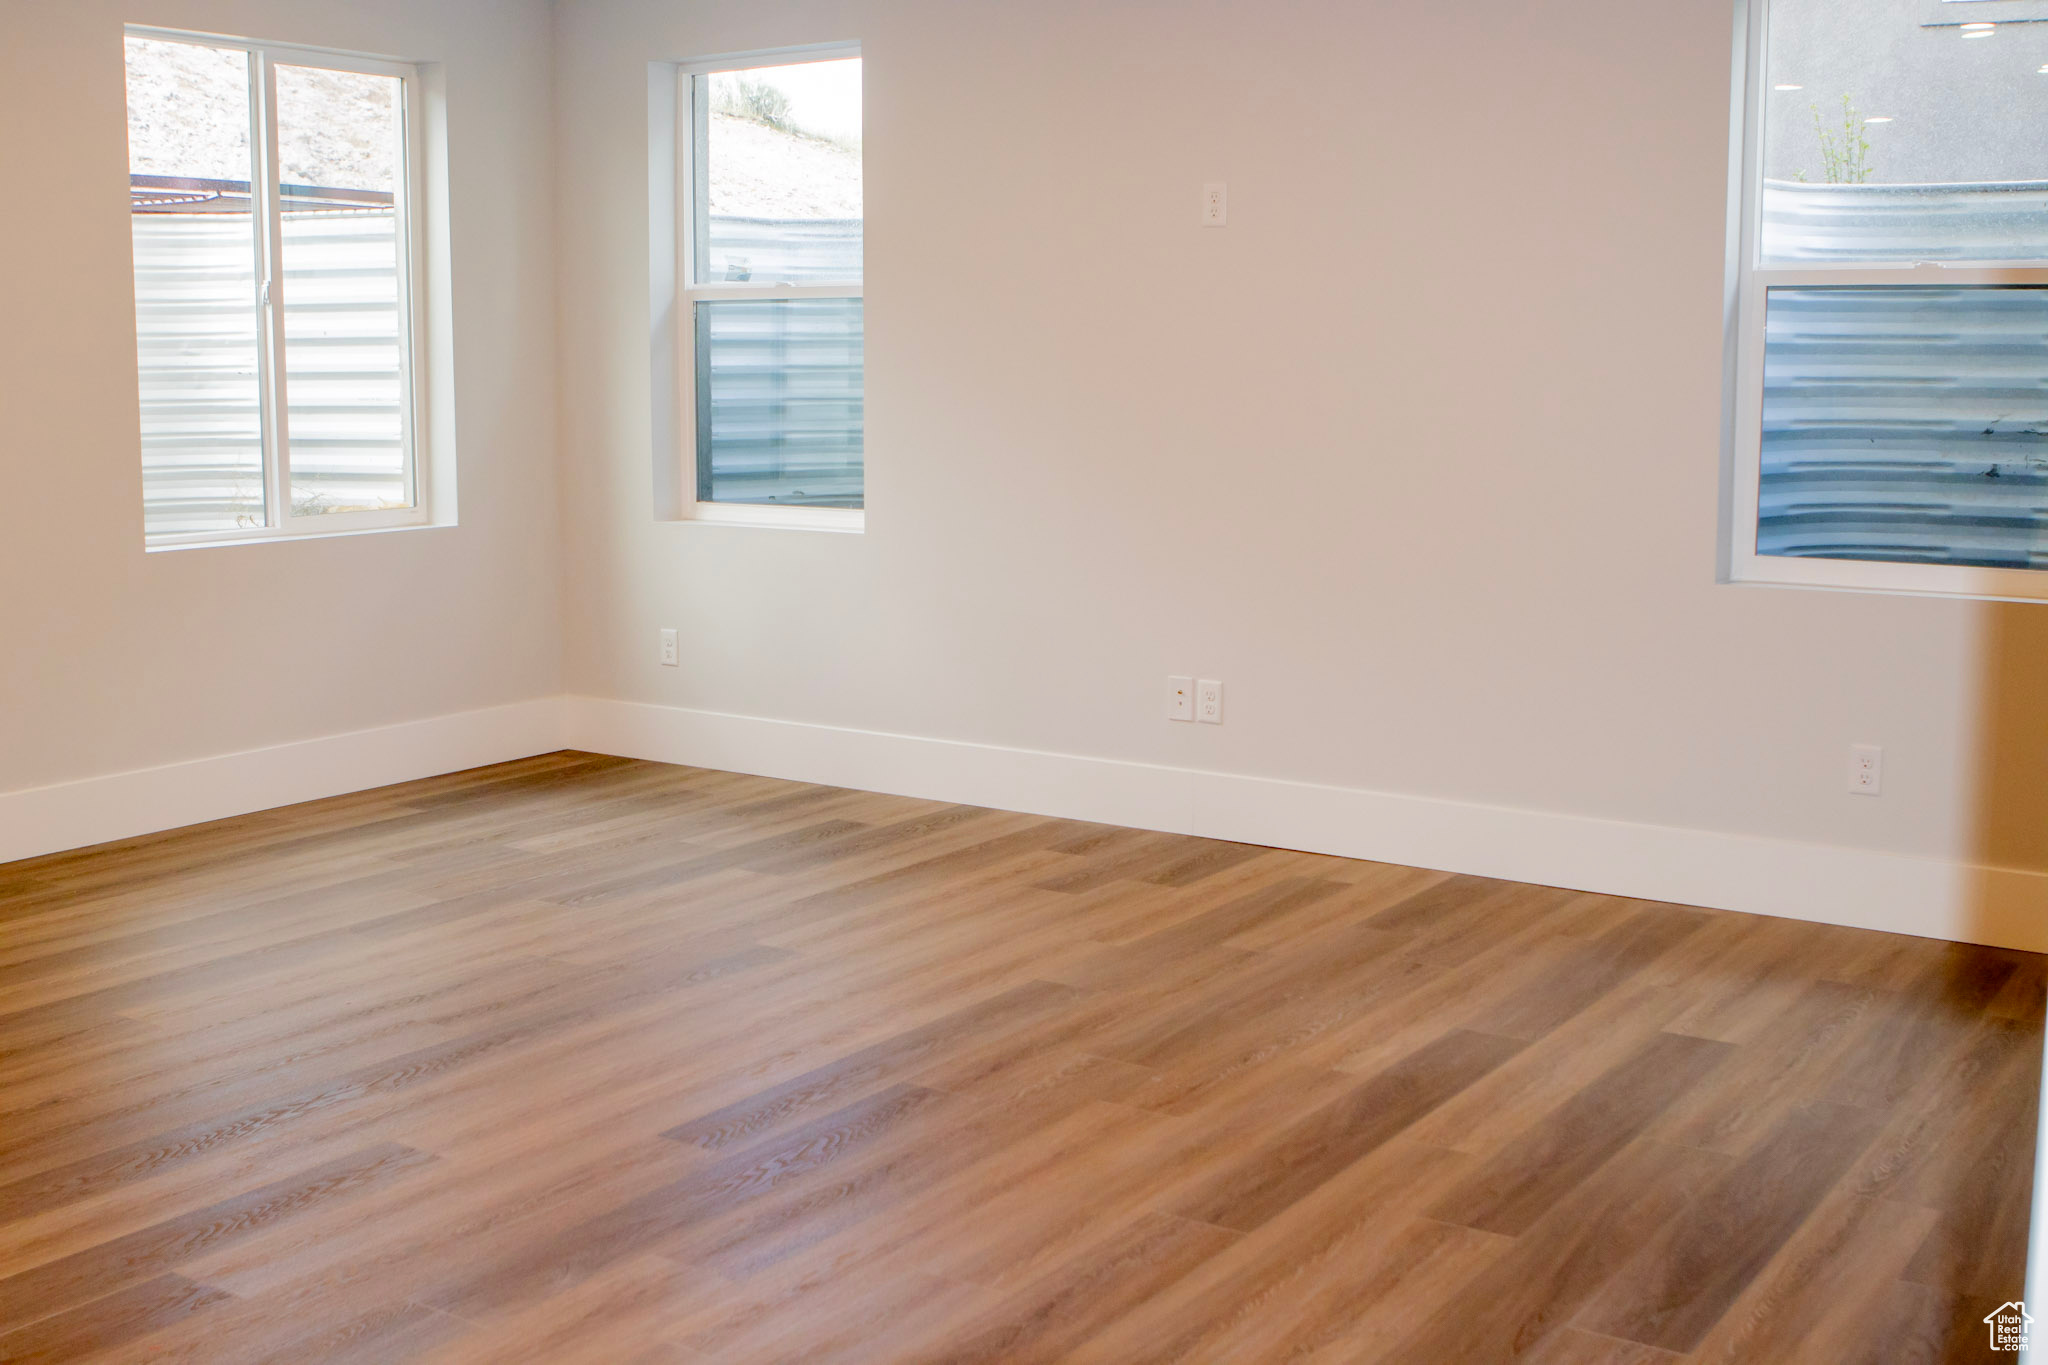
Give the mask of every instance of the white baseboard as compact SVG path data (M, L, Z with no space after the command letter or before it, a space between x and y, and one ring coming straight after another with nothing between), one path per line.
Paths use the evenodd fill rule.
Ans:
M1528 810L592 698L566 698L566 744L595 752L1325 853L1605 893L2036 951L2048 950L2048 874L1792 841Z
M584 697L558 697L472 711L0 795L0 863L571 747L602 753L1354 857L1612 894L2048 952L2048 874L1781 840Z
M563 748L564 698L552 697L0 794L0 863L543 753Z

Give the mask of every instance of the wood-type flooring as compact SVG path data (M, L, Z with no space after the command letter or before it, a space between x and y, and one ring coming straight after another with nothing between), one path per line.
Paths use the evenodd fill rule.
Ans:
M566 752L0 867L0 1361L651 1364L655 1362L1400 1362L1405 1365L1987 1361L1986 1312L2021 1296L2043 1017L2043 959L2026 954Z

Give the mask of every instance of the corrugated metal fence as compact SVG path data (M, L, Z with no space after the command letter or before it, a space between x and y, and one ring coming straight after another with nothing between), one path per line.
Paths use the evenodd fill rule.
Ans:
M2048 567L2048 288L1904 286L1774 288L1768 293L1758 548L1761 554L2014 567ZM1766 253L1784 259L1895 261L2048 257L2048 183L1980 186L1770 186L1765 199Z
M2029 260L2048 257L2048 181L1947 185L1824 185L1766 182L1762 200L1762 255L1767 263Z
M860 508L864 501L864 311L861 299L699 301L695 313L698 394L699 498L714 501ZM779 220L715 217L710 218L708 259L727 279L808 283L859 280L863 269L861 220Z
M1907 287L1773 289L1768 304L1758 550L1762 554L2029 567L2048 561L2048 289Z
M242 192L181 198L138 188L133 227L145 524L152 535L263 525L266 519L259 353L261 313L252 222ZM300 207L284 214L282 252L293 501L298 512L403 505L409 500L403 446L396 223L387 205Z
M839 283L863 277L863 220L798 219L794 220L717 216L707 218L705 261L709 277L722 281L772 281L798 284Z
M1773 289L1768 307L1759 551L1765 554L2022 566L2048 565L2048 289L1896 286ZM246 212L149 212L134 216L146 506L151 531L205 530L264 520L254 258ZM857 299L699 304L700 379L710 396L700 415L711 495L721 500L860 505L863 435L861 310ZM295 499L402 499L394 223L389 209L352 209L290 217L284 251ZM1764 210L1780 256L1837 260L2048 255L2048 183L1992 187L1771 186ZM712 231L721 248L770 278L837 279L859 272L860 224L717 220Z
M252 221L247 213L137 214L133 223L145 523L151 534L227 529L264 523L263 441L258 352L260 317Z

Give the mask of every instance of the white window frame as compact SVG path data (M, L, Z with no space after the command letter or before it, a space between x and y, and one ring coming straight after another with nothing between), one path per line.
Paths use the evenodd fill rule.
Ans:
M676 64L675 278L677 282L674 344L678 367L675 377L681 467L681 518L709 524L859 533L865 530L866 509L700 501L702 453L698 448L695 306L697 302L736 299L864 298L864 275L858 283L809 285L708 282L697 280L697 247L708 192L701 144L707 115L700 77L761 67L861 58L860 43L839 43L731 55ZM863 463L863 504L868 497Z
M2048 571L2004 568L1759 555L1756 550L1759 511L1766 306L1769 289L1804 286L1997 285L2048 285L2048 261L1969 262L1952 265L1925 262L1768 265L1761 260L1760 228L1766 100L1773 84L1767 67L1770 0L1737 0L1735 111L1737 185L1731 187L1731 221L1726 308L1730 377L1724 446L1727 474L1722 577L1725 582L2028 601L2048 600Z
M426 420L422 305L427 253L420 208L428 202L424 189L426 116L419 65L390 58L129 24L127 36L247 53L251 80L252 214L255 219L256 273L262 295L262 342L258 355L263 431L265 519L262 525L182 533L144 534L147 550L329 536L432 524L431 460L423 457L422 434L430 429ZM394 205L402 268L398 284L402 446L412 499L410 507L297 515L292 513L288 401L285 372L285 289L279 264L282 236L275 69L279 64L397 78L401 83L402 174L397 178Z

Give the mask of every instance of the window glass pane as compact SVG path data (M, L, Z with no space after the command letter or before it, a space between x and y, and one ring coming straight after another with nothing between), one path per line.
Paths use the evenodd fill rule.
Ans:
M862 302L858 299L747 300L699 302L695 305L700 500L857 508L863 505L863 369Z
M407 451L404 298L398 193L404 176L402 83L397 78L279 64L275 67L281 211L281 260L292 515L299 516L411 506L414 498Z
M261 319L255 226L251 210L251 80L248 54L192 44L131 37L126 42L133 251L135 276L145 527L149 534L218 531L266 523L261 384Z
M700 282L806 283L859 281L862 271L861 61L850 59L719 73L697 78L705 130L703 164L700 168L697 276Z
M1768 294L1758 553L1770 555L2030 568L2048 567L2048 287L1773 288Z
M2048 255L2048 21L2048 6L2032 0L1969 4L1924 0L1770 0L1767 44L1761 254L1765 261L2033 260Z

